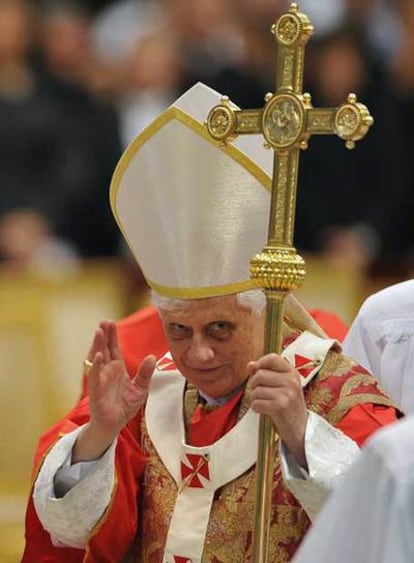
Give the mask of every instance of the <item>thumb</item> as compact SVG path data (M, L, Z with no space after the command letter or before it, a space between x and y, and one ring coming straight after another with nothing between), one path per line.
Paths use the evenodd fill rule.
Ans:
M258 368L257 363L258 362L252 361L247 364L247 375L249 376L253 376L256 372Z
M156 363L156 357L153 355L148 355L142 362L133 380L133 384L144 391L148 389L155 367Z

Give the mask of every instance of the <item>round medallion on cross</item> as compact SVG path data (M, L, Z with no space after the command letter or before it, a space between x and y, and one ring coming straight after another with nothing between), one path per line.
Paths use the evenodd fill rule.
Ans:
M358 102L355 94L350 94L348 97L348 101L340 106L336 113L334 120L334 129L336 134L342 139L346 141L347 148L354 148L356 141L364 137L368 130L373 125L373 119L366 106Z
M296 144L299 140L302 134L304 125L304 108L302 103L294 95L288 94L281 94L273 97L266 106L263 115L263 130L265 138L269 145L276 149L281 149L290 147Z
M219 141L229 140L234 129L235 121L235 116L234 111L230 108L226 99L224 99L222 104L214 107L210 112L207 119L207 128L212 138Z
M286 46L290 46L296 43L301 34L302 30L302 24L300 18L295 14L287 13L280 18L277 23L272 27L272 31L279 42Z

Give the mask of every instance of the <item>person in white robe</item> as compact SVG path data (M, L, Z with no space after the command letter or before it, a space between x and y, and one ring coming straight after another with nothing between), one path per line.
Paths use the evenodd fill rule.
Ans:
M359 458L343 481L330 498L306 537L293 561L299 563L411 563L414 559L414 415L377 432L363 449Z
M354 359L378 379L384 389L406 414L414 412L414 280L410 280L388 287L370 296L362 305L343 343L343 352Z

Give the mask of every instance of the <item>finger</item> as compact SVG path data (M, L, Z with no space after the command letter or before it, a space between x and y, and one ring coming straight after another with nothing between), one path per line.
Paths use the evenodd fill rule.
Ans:
M118 338L116 322L110 321L108 323L108 347L111 360L121 360L123 359L119 345Z
M264 356L260 358L256 361L251 363L257 370L264 369L281 372L288 371L293 367L289 363L284 357L280 355L275 353L271 353Z
M87 377L88 384L88 388L89 394L95 390L97 390L100 384L100 377L101 369L103 365L103 353L99 351L95 355L92 361L92 365L89 371L88 378Z
M111 360L108 341L109 341L109 321L104 320L100 322L100 328L102 329L104 337L103 352L104 358L104 362L108 364Z
M252 361L247 364L247 375L249 376L253 376L257 371L257 369L256 362Z
M136 375L133 380L133 384L143 390L147 390L149 386L155 367L156 363L156 359L154 355L149 355L144 359L139 368Z
M101 328L99 328L95 331L92 343L90 347L87 355L86 358L88 361L93 362L93 360L98 352L103 352L104 341L104 337L103 332Z
M258 400L273 400L273 401L277 399L277 391L273 388L261 386L259 386L253 390L251 394L251 398L252 402Z
M279 372L259 369L252 377L250 383L252 390L260 386L275 388L290 387L293 383L297 381L299 377L293 369L288 372Z
M258 414L271 415L274 413L274 409L275 409L273 402L269 400L259 399L257 399L251 403L251 409Z

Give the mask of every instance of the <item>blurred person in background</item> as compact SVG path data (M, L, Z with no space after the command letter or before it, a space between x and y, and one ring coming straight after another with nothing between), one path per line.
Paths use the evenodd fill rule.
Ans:
M159 27L165 19L165 14L158 0L119 0L107 4L96 16L92 24L91 37L94 52L99 60L112 69L115 76L123 72L124 66L133 52L142 35L151 33L152 30ZM117 90L115 85L115 92L119 91L119 85Z
M300 5L301 11L307 14L314 26L314 37L321 37L331 33L345 24L364 35L373 55L374 59L383 62L387 62L395 51L398 41L399 27L395 11L395 0L331 0L327 2L323 0L301 0Z
M396 99L388 84L384 69L375 63L363 37L357 31L345 26L310 44L305 88L312 93L312 102L315 107L333 107L345 102L350 92L357 92L360 98L369 108L375 120L374 126L360 146L358 151L348 151L340 139L327 136L313 136L310 141L310 148L301 155L296 225L296 245L303 251L321 252L332 260L342 260L364 268L381 255L383 242L382 233L391 202L401 194L403 185L401 139Z
M232 10L235 15L238 33L238 56L228 60L210 77L210 83L218 90L225 93L242 108L259 107L263 105L265 93L274 88L275 63L275 43L273 37L269 32L270 23L264 27L259 13L253 18L249 7L241 3L236 5L235 0L230 0ZM275 21L273 17L270 22Z
M84 0L84 4L93 14L98 13L104 8L108 6L109 4L113 4L119 0Z
M114 108L104 95L106 84L105 71L95 59L91 44L91 18L79 3L66 0L54 0L46 4L42 13L41 26L38 34L41 50L40 70L44 87L53 104L57 116L63 150L59 164L61 177L61 185L64 192L65 210L59 221L59 231L76 246L82 257L86 258L115 255L118 251L118 236L107 206L106 196L112 170L120 153L119 123ZM85 224L87 228L79 229L79 223Z
M93 47L91 29L93 22L92 14L85 7L82 2L75 0L50 0L43 4L41 23L38 34L44 65L48 77L60 83L61 87L65 85L88 90L97 95L105 95L105 74L106 68L98 59Z
M60 167L63 145L56 112L35 71L32 62L35 15L30 4L22 0L0 0L0 184L2 188L2 196L0 200L0 259L9 265L21 267L31 267L39 262L35 258L47 248L53 248L53 257L73 257L76 251L58 238L58 224L63 212L62 177Z
M55 265L78 254L85 257L111 255L117 252L118 236L106 203L106 195L112 169L119 155L118 127L113 111L105 108L77 83L75 77L68 72L69 64L56 65L53 48L59 42L58 52L77 58L80 52L72 46L80 37L70 28L59 26L61 33L55 33L51 26L43 28L47 36L44 46L42 71L34 62L36 24L38 20L30 4L22 0L0 0L0 179L3 193L0 204L1 256L4 262L20 266L37 264L39 256ZM45 26L52 25L50 20L44 19ZM60 251L62 260L55 261ZM62 73L57 74L57 65Z
M161 28L142 37L137 43L133 52L127 61L126 74L126 85L124 91L120 93L116 102L120 123L122 143L125 146L160 113L168 106L181 90L182 78L182 71L177 40L167 28Z
M275 67L275 44L269 29L279 14L284 2L261 0L259 2L228 0L224 2L191 2L191 10L187 11L187 3L182 0L170 0L165 3L171 7L173 22L177 22L186 73L184 77L186 87L198 80L206 83L227 95L242 108L263 106L265 93L273 88Z
M402 264L405 272L410 275L414 268L414 163L413 159L414 143L413 133L414 129L414 3L410 0L398 0L395 4L399 20L400 32L398 47L394 57L390 63L390 80L397 97L398 103L399 119L402 129L402 140L400 149L403 162L402 170L404 177L404 187L401 197L394 200L389 212L386 234L386 238L388 253L394 258L393 263Z
M383 63L388 64L392 59L398 47L401 32L399 19L397 14L396 7L398 3L393 0L336 0L344 3L346 11L346 18L350 25L358 30L365 35L373 55L375 59Z
M215 78L222 68L239 59L241 52L241 44L238 24L235 13L229 0L163 0L169 23L177 34L181 49L182 63L190 84L198 80L209 83Z
M35 272L48 276L75 271L79 266L78 255L72 246L65 241L55 236L52 228L46 217L34 211L26 209L16 209L5 214L0 222L0 254L3 262L9 270L22 270Z
M237 11L240 10L241 17L246 21L252 23L255 27L269 30L270 27L276 20L280 16L282 12L288 9L291 2L288 0L232 0L233 4L233 10Z

